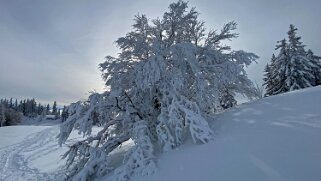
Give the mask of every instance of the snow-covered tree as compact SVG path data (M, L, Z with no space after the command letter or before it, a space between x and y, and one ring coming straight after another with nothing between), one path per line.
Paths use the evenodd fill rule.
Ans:
M259 99L263 98L264 96L264 86L259 84L256 82L255 81L254 90L256 96L255 97Z
M312 68L312 73L314 76L314 81L312 81L313 86L316 86L321 85L321 57L319 56L314 55L314 53L309 49L307 53L307 57L311 60L311 62L314 66Z
M275 58L274 63L272 61L271 68L271 73L272 78L270 78L274 81L273 88L271 88L271 94L269 95L273 95L286 92L290 90L286 83L285 82L287 77L287 73L291 72L290 71L290 62L288 52L288 45L285 39L282 40L277 42L280 43L276 45L276 50L279 50L279 53L277 57Z
M15 125L19 123L20 123L20 121L23 115L22 114L22 113L12 110L14 109L8 108L10 109L6 109L5 112L5 117L6 123L5 121L5 126Z
M46 114L48 114L46 115L51 114L50 107L49 103L48 105L47 103L46 110Z
M58 102L54 101L51 114L54 115L55 115L55 119L59 119L60 117L60 112L57 107L57 103Z
M5 108L3 103L1 101L0 106L0 127L5 126L6 121L5 114Z
M14 99L10 98L9 108L14 108L13 100Z
M56 101L54 101L52 109L52 114L55 115L57 114L58 110L57 109L57 105Z
M68 116L68 111L66 106L64 106L62 111L61 114L61 121L64 122L66 121L69 115Z
M9 108L11 104L12 103L10 103L6 105L2 102L0 104L0 127L5 126L15 125L19 123L22 117L22 113L16 111L12 108Z
M119 38L116 42L121 51L118 57L107 56L105 61L100 66L108 91L102 94L95 93L90 96L88 101L71 104L68 108L69 118L62 124L58 143L63 144L67 139L71 131L75 128L89 137L70 146L69 151L63 156L67 158L70 179L79 180L84 180L113 172L114 180L128 180L134 175L145 175L153 173L156 169L155 156L160 152L170 150L179 146L189 137L195 142L205 143L213 139L213 133L208 124L209 113L213 112L215 107L220 105L220 94L222 89L227 89L231 93L239 92L248 96L255 96L252 82L248 79L244 68L258 58L255 54L246 52L241 50L235 51L221 42L238 37L232 31L236 29L236 22L226 23L221 31L205 31L204 22L198 20L198 13L194 8L188 9L188 3L181 1L171 4L161 19L155 19L151 21L144 15L135 16L133 28L125 37ZM124 156L123 163L119 165L111 165L110 153L128 141L133 141L133 145ZM103 126L102 130L95 136L90 136L92 126L96 122Z
M275 87L275 85L277 81L276 79L277 79L275 70L274 65L275 67L275 60L276 58L274 54L273 54L271 59L271 63L266 65L264 71L264 76L263 80L264 82L263 86L265 86L266 91L264 96L268 96L273 95Z
M288 30L289 45L288 49L289 53L289 59L290 63L289 70L286 71L286 78L285 82L288 87L289 87L290 91L304 88L313 86L314 76L312 73L312 67L316 66L314 65L313 65L311 61L307 56L307 54L304 48L305 46L300 41L301 37L296 36L296 34L297 28L295 28L291 23L290 28L289 32Z
M222 91L221 89L220 98L220 105L223 109L227 109L232 107L236 105L237 103L237 102L234 97L233 93L230 92L229 89L223 89Z
M314 55L311 50L307 52L305 50L305 45L301 42L301 38L296 35L297 28L294 27L294 25L290 25L290 29L288 32L288 42L284 39L278 42L278 44L275 49L280 51L276 58L272 58L271 64L266 67L265 72L264 84L266 87L266 96L268 96L304 88L318 85L321 76L320 69L320 57Z
M15 111L18 111L18 100L16 98L14 106Z
M38 102L37 110L37 114L40 115L41 115L44 109L42 105L39 103Z
M263 82L264 80L263 86L267 87L266 88L266 91L265 96L269 96L271 94L270 90L273 85L272 83L271 74L271 65L267 64L266 65L264 69L264 75Z

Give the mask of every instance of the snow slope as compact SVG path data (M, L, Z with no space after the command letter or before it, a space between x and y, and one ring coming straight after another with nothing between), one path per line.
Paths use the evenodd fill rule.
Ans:
M226 181L243 180L282 180L286 181L301 180L317 181L321 180L321 86L317 87L266 98L250 103L244 104L217 115L215 120L210 124L216 133L215 140L206 145L197 145L189 143L176 150L165 153L158 160L159 171L153 175L145 177L135 177L133 181L177 181L181 180L188 181L200 180L205 181L222 180ZM50 126L29 126L0 127L0 181L57 180L63 179L64 161L59 157L67 150L66 146L58 147L56 137L59 131L58 125ZM68 143L82 138L74 132L72 138Z
M57 151L58 147L57 143L55 143L55 137L58 130L57 127L35 126L12 126L10 127L4 127L0 129L0 133L1 137L0 142L0 180L12 181L37 180L54 180L59 173L57 172L58 168L53 168L52 172L48 169L58 165L56 162L59 158L55 153L53 158L49 156L52 152ZM46 169L46 172L42 172L40 168ZM34 163L38 163L37 167L33 167ZM42 158L40 162L38 158Z
M136 177L134 181L176 181L180 180L189 181L194 181L198 180L207 181L225 181L246 180L301 181L305 180L314 181L321 181L321 86L317 87L311 88L262 99L251 103L247 103L218 115L212 125L217 134L214 141L208 144L195 146L189 145L174 151L162 155L158 162L159 170L156 174L146 177Z
M61 159L61 155L67 151L67 146L60 147L57 142L56 136L59 134L59 125L47 126L35 126L30 125L26 126L16 126L0 127L0 181L31 181L58 180L62 180L64 175L65 167L64 169L65 162ZM69 144L77 140L81 139L83 138L76 133L78 132L73 132L70 140L66 143Z

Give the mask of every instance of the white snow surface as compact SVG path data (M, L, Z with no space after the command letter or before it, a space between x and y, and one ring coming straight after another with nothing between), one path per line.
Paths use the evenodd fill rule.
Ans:
M164 153L158 158L158 171L153 175L144 177L138 176L134 177L133 181L193 181L197 180L208 181L218 180L223 181L246 180L303 181L301 180L317 181L321 180L321 86L316 87L270 97L244 104L216 115L214 120L210 124L216 134L214 140L208 144L198 145L189 142L175 150ZM64 162L60 156L67 150L66 146L58 147L56 137L59 132L58 125L48 126L37 126L28 125L22 126L0 127L0 181L53 180L58 180L62 178L64 169ZM74 131L72 137L67 144L82 138ZM97 180L105 180L109 177L104 177Z
M24 117L23 117L21 122L20 125L25 125L42 126L51 126L56 125L61 123L61 119L51 120L43 118L40 116L34 118Z
M321 86L316 87L284 94L262 99L251 103L243 104L218 115L215 120L211 125L216 132L216 139L212 142L208 144L193 146L189 145L163 155L159 160L159 170L156 174L146 177L137 177L134 181L174 181L178 180L191 181L199 180L208 181L260 180L261 181L269 180L278 181L300 181L304 180L315 181L321 181Z
M0 181L35 181L58 180L62 180L65 171L64 164L65 166L65 161L61 159L61 155L65 153L68 149L67 145L59 146L56 137L59 133L59 125L45 126L20 125L16 126L0 127ZM83 138L76 131L72 132L71 139L68 140L66 144L70 144ZM23 121L23 124L29 124L33 121ZM37 122L36 125L41 125L42 123ZM45 122L42 124L51 124Z

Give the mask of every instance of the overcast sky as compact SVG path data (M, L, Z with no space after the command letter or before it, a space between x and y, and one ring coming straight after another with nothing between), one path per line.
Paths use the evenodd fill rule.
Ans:
M99 63L103 62L106 55L116 55L118 50L113 43L118 37L123 36L131 29L133 16L138 13L144 13L151 19L161 16L172 1L166 0L157 1L145 0L119 0L115 1L63 0L0 0L0 97L27 98L35 98L44 103L52 102L56 100L61 104L67 104L87 97L90 91L102 92L104 88L98 67ZM251 79L261 83L263 67L270 59L277 41L285 38L290 23L296 25L303 42L318 55L321 55L321 0L267 0L221 0L204 0L194 1L190 0L190 6L195 6L201 14L200 18L206 22L207 29L220 29L226 23L233 20L237 22L239 37L231 43L233 49L241 49L253 52L260 56L259 62L249 67L248 72Z

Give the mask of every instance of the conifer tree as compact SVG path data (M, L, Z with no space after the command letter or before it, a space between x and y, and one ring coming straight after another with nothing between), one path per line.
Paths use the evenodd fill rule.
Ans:
M226 88L222 90L220 94L220 105L223 109L227 109L232 107L236 105L237 103L237 102L234 97L233 93L230 92L229 89Z
M6 126L5 125L6 121L5 114L5 108L3 102L2 104L2 100L1 99L0 108L0 127Z
M307 56L311 61L314 66L312 68L312 73L314 76L314 81L312 81L313 86L316 86L321 85L321 57L319 56L314 55L314 53L309 49L307 53Z
M21 99L19 103L18 110L19 112L23 113L23 103Z
M274 95L276 94L283 93L289 91L289 85L288 87L286 83L285 85L286 75L286 73L290 71L290 67L289 63L290 63L289 59L288 50L288 45L285 39L282 40L277 42L280 43L276 45L276 50L279 50L279 53L277 57L276 58L271 70L270 70L272 75L271 76L275 83L273 86L272 94Z
M56 101L54 101L52 109L52 113L53 115L57 115L57 105Z
M39 103L38 102L37 110L37 114L40 115L42 114L43 110L43 106Z
M15 100L14 109L16 111L18 111L18 100L17 99Z
M50 111L50 106L51 105L47 104L46 109L46 113L47 115L51 114Z
M14 108L13 100L14 99L10 98L9 108Z
M263 80L264 82L263 86L265 86L266 91L265 96L268 96L273 95L274 90L276 82L276 73L274 72L275 60L276 58L274 54L273 54L271 59L271 63L266 65L264 71L264 76Z
M290 91L318 85L320 85L321 70L320 57L314 55L310 49L307 53L305 50L305 46L300 40L302 38L296 35L297 28L291 24L288 33L288 42L284 39L278 42L276 49L280 51L276 58L272 58L271 62L265 69L264 84L266 88L266 96L273 95Z
M304 88L313 86L314 76L312 73L312 69L315 65L314 66L309 58L308 60L307 54L304 48L305 47L300 40L301 38L296 35L297 28L296 28L291 23L290 28L289 32L288 30L289 45L288 49L289 53L289 68L286 72L286 78L285 82L287 86L288 86L290 91Z
M68 111L66 106L64 106L61 114L61 121L64 122L67 120L68 116Z
M22 111L23 115L26 115L27 111L26 110L26 100L23 100L22 107Z

